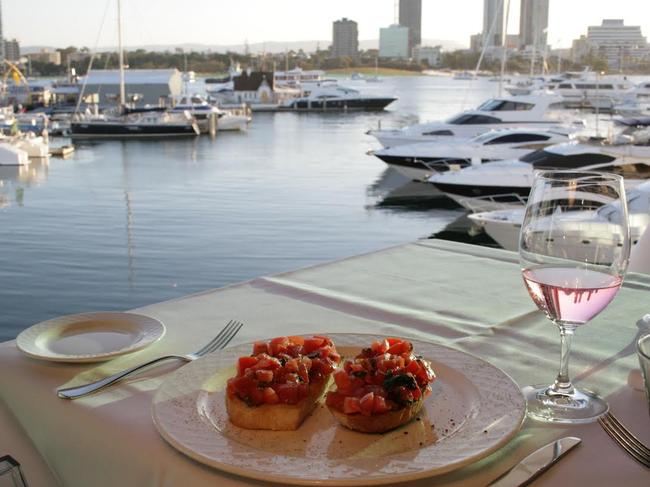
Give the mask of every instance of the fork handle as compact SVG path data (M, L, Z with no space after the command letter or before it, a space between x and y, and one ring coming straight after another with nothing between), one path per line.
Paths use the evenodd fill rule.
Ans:
M180 355L169 355L154 359L104 378L97 381L80 386L58 389L57 392L58 397L66 399L74 399L82 397L109 386L123 378L142 370L154 364L171 359L178 359L188 361L188 358Z

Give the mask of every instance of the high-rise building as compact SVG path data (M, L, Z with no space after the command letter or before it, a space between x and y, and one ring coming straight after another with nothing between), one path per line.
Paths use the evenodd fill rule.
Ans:
M503 43L503 37L506 25L505 20L504 0L484 0L483 25L483 46L487 47L496 46L501 46Z
M333 22L333 41L331 51L331 56L334 58L345 57L345 56L354 57L358 57L358 27L357 22L345 18Z
M409 31L408 27L397 25L392 25L388 27L380 29L379 50L379 57L384 58L397 58L402 59L409 58L410 54L408 50L409 40Z
M4 71L5 45L3 34L2 23L2 6L0 1L0 71Z
M603 19L601 26L588 26L587 42L602 56L606 59L610 69L623 69L625 64L634 63L650 58L650 50L645 37L642 35L641 26L626 26L623 19Z
M547 45L547 32L549 12L549 0L521 0L520 13L519 46L522 49L527 46L534 46L537 48L542 48Z
M409 55L412 55L413 48L421 44L421 28L422 6L422 0L399 0L399 25L404 26L409 28Z
M15 39L11 40L4 40L4 58L12 62L20 60L20 49L19 42Z

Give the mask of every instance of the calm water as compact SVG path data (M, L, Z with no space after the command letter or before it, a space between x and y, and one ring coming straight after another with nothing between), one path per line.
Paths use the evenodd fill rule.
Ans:
M497 90L496 83L427 77L391 78L366 89L393 92L401 98L382 114L255 114L248 133L221 133L213 140L206 136L190 140L107 142L79 145L72 159L33 163L26 168L0 167L0 272L0 341L10 339L27 326L58 315L95 310L123 310L264 275L328 261L429 236L463 214L460 210L426 205L382 205L391 190L407 182L365 151L379 146L363 132L381 122L383 128L447 116L480 103Z

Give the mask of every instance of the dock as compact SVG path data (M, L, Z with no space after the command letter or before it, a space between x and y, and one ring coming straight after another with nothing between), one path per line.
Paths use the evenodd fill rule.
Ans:
M49 147L49 152L50 156L59 157L65 158L71 155L75 151L74 146L70 145L63 145L65 146L53 147Z

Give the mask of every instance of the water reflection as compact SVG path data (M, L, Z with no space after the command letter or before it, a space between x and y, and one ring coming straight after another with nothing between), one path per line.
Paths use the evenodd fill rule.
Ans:
M378 179L367 187L366 193L371 201L371 206L378 207L392 207L397 206L406 209L438 208L445 209L458 208L458 205L446 197L431 184L411 180L392 168L388 167L381 174Z
M25 188L38 185L47 179L49 172L49 158L39 158L35 159L30 159L30 164L18 166L0 166L0 209L9 207L15 205L22 207L24 203L25 193Z

